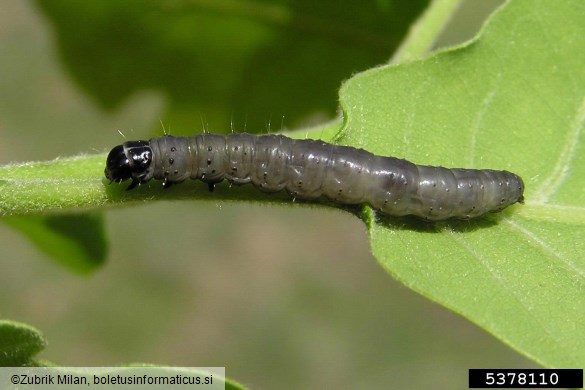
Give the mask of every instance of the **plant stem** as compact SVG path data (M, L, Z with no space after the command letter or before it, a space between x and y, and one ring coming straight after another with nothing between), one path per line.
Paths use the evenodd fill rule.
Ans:
M429 6L419 18L411 27L405 39L390 60L390 64L407 62L418 58L428 52L462 1L463 0L432 0Z

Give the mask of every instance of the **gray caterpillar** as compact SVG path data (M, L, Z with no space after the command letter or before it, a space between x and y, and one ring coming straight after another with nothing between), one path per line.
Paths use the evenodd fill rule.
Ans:
M433 221L455 218L474 218L489 212L497 212L517 202L522 203L524 186L522 179L515 174L505 171L469 169L455 169L418 165L402 159L378 156L364 150L346 146L340 146L313 140L295 140L282 135L258 135L245 134L215 135L207 133L189 137L164 136L146 141L131 141L114 147L107 157L105 175L112 183L132 179L129 190L152 179L162 180L165 188L190 178L207 182L211 191L215 184L225 179L234 184L252 183L255 187L267 192L286 190L297 199L315 199L322 196L341 204L368 204L376 210L391 216L413 215Z

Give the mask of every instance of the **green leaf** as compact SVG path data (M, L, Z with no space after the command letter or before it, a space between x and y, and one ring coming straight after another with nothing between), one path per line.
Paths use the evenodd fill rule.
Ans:
M31 326L18 322L7 320L0 320L0 367L49 366L57 370L59 367L44 361L37 361L31 358L46 347L47 343L41 332ZM131 368L135 369L142 367L149 368L148 372L161 375L200 375L201 371L189 368L175 367L154 366L146 364L132 364L127 366L104 368L103 375L124 375ZM215 377L213 381L225 382L225 389L234 390L244 390L247 388L233 380ZM81 371L60 371L59 374L68 374L83 375L87 373Z
M81 274L92 272L104 263L107 252L107 244L103 224L103 218L101 214L95 213L82 213L61 215L13 217L4 218L4 222L22 233L45 254L72 270Z
M0 320L0 367L29 366L37 363L31 358L46 347L46 342L42 334L36 329L25 324L7 320Z
M62 57L76 81L105 108L118 107L126 98L143 89L162 91L169 99L169 106L163 122L171 124L173 134L190 134L203 123L213 132L228 132L231 121L239 131L262 132L269 126L278 129L283 121L289 126L311 118L332 117L337 109L337 92L340 82L351 74L385 62L400 42L410 24L425 7L429 0L345 1L341 7L336 0L285 0L263 1L219 0L159 2L136 0L106 0L87 2L72 0L36 0L38 5L54 26Z
M407 65L373 69L350 79L341 89L341 103L346 115L345 127L338 139L345 144L363 147L378 154L404 157L418 164L503 169L520 174L526 183L526 204L513 206L500 214L474 221L440 223L431 225L408 220L392 220L369 213L370 236L373 253L386 270L412 289L466 317L514 348L546 366L555 367L582 367L585 363L585 194L585 144L583 135L585 123L585 23L585 4L580 1L555 1L514 0L510 2L492 17L476 40L462 47Z
M462 315L526 355L549 367L577 367L585 365L585 297L583 252L585 240L585 164L582 133L585 121L585 72L581 71L585 58L585 8L580 1L513 0L495 14L477 39L465 46L432 56L422 61L396 66L384 66L358 75L343 85L340 94L346 121L336 139L345 144L367 149L378 154L403 157L420 164L513 170L526 180L526 204L513 206L502 213L477 220L428 224L414 220L384 218L365 208L365 218L369 225L373 253L387 270L406 285ZM221 188L210 196L199 183L186 183L164 193L156 183L128 193L116 185L106 186L103 179L104 154L50 162L0 168L0 212L18 214L78 207L100 207L109 203L136 202L146 199L257 199L290 203L287 197L269 197L254 190ZM329 125L324 133L319 129L297 135L315 138L333 134Z

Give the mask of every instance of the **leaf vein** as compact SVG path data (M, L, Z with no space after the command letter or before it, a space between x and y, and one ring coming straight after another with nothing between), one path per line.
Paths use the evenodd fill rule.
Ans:
M490 273L495 281L501 288L503 290L509 293L509 297L516 301L522 310L538 324L542 330L542 334L545 334L556 343L562 344L562 340L557 339L556 335L549 330L537 315L530 310L531 305L523 302L521 295L517 294L514 290L509 288L509 284L503 279L496 269L490 266L489 262L485 258L466 242L463 238L452 231L445 230L455 243L470 253L471 256L477 259L479 263Z
M575 263L563 256L548 245L547 245L545 241L536 235L536 234L517 223L509 219L505 219L504 222L508 224L514 230L529 239L530 244L537 248L540 248L545 254L554 259L558 262L564 265L568 266L568 270L577 273L581 278L585 279L585 271L579 268Z
M569 129L563 148L553 170L547 179L545 179L534 197L536 203L546 203L558 190L567 177L570 170L570 162L574 159L577 147L579 143L580 137L585 127L585 96L578 109L573 122Z

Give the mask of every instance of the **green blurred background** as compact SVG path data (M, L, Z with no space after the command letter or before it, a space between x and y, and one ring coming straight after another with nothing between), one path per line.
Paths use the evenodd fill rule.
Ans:
M185 366L225 366L227 375L255 389L342 388L466 388L468 367L529 367L534 365L465 320L415 294L386 274L369 253L366 229L354 216L335 209L313 209L290 203L290 207L227 204L218 199L216 203L160 203L106 211L106 227L111 249L106 265L89 277L78 277L38 252L23 236L0 224L0 318L25 322L42 330L50 343L40 357L61 365L102 366L139 362ZM24 1L0 0L0 163L47 159L78 154L102 152L121 142L118 128L130 138L148 138L162 133L160 121L175 134L231 131L267 132L315 124L336 117L338 84L355 73L387 61L410 23L427 3L379 1L342 3L291 1L167 1L163 2L107 1ZM463 2L462 6L436 45L440 47L460 43L474 35L484 20L501 1Z

